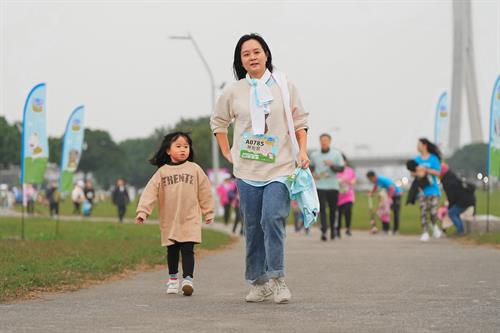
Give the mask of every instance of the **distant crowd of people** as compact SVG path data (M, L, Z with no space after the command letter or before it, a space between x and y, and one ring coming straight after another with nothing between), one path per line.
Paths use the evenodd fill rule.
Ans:
M475 209L475 185L457 176L442 159L442 154L437 146L425 138L420 138L417 145L418 155L413 159L407 162L407 168L414 180L408 192L406 204L414 204L418 202L422 229L421 241L426 242L430 240L430 233L435 238L440 238L449 227L455 226L457 235L461 235L465 232L463 219L471 219ZM326 241L341 237L341 229L345 226L345 234L351 236L352 211L355 200L354 186L356 182L356 174L345 155L331 147L331 136L323 133L320 137L320 150L311 155L311 167L316 183L321 208L320 215L321 240ZM378 233L377 220L383 233L397 235L400 230L400 221L403 189L393 180L370 169L366 174L366 178L373 186L368 193L371 233ZM441 188L446 195L446 199L440 208ZM377 207L373 207L373 196L377 194ZM390 226L391 216L393 221L392 230ZM441 225L437 224L440 219ZM301 218L296 216L296 220Z
M456 234L461 236L464 232L464 219L470 219L475 212L476 199L475 194L475 186L471 183L457 176L443 160L443 156L438 146L425 138L420 138L417 144L418 155L414 159L407 162L407 168L413 177L413 181L407 197L407 203L411 203L419 202L422 230L421 241L426 242L430 240L430 230L434 238L440 238L444 230L453 224L456 229ZM440 183L446 195L446 200L441 208L439 207L441 194L441 190ZM442 221L441 228L437 223L440 217Z
M76 181L71 191L64 196L60 191L58 181L50 181L45 189L42 188L35 184L25 184L23 190L15 186L11 188L6 184L0 184L0 209L5 212L10 211L16 204L25 206L27 215L34 215L36 212L35 205L47 205L50 216L55 218L59 216L60 212L60 205L65 196L72 202L72 215L88 217L92 215L93 208L97 202L105 200L105 195L102 191L98 197L92 180L89 179L85 181L81 180ZM112 190L110 195L112 203L116 206L117 212L118 221L122 223L126 213L126 209L130 202L130 197L124 179L118 178Z
M418 204L422 229L421 241L428 242L432 236L439 239L451 226L455 227L457 236L465 233L464 219L471 220L475 212L475 185L457 176L442 159L442 154L437 146L425 138L420 138L417 145L418 156L408 161L406 166L413 179L407 194L406 204ZM321 210L319 218L322 241L333 240L342 236L341 230L345 228L345 235L352 236L351 232L357 177L354 169L345 155L331 146L333 140L329 134L322 134L319 139L320 150L312 153L310 167L316 183ZM399 234L403 189L393 180L370 169L366 174L366 178L373 186L369 192L369 209L371 229L372 234L378 232L377 222L380 223L381 231L386 234L391 233L395 235ZM27 214L34 214L36 204L48 204L50 216L57 217L60 213L61 195L58 182L52 180L44 191L34 184L25 184L24 191L17 187L10 188L5 184L0 184L0 209L7 211L17 204L24 203ZM223 211L223 221L226 226L232 220L232 231L243 236L245 228L240 208L240 197L236 178L232 175L226 177L216 189L218 200ZM96 192L92 180L78 180L69 194L73 206L72 215L91 216L96 202ZM110 194L111 201L116 207L118 221L123 222L130 199L124 179L119 178L116 182ZM298 208L297 202L291 201L291 215L296 233L304 230L309 235L309 229L304 227L302 214ZM375 208L372 203L375 193L378 202ZM441 190L446 194L446 200L441 201ZM392 231L390 226L392 216Z

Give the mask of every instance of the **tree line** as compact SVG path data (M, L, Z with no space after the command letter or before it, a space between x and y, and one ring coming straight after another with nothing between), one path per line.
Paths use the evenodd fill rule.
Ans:
M142 138L129 139L116 143L106 130L94 129L85 129L85 142L78 170L87 173L91 173L102 188L108 188L119 177L126 179L127 183L142 188L155 171L155 167L149 164L148 160L158 148L164 135L171 131L178 130L189 132L193 140L193 145L195 153L195 161L205 170L212 167L212 152L211 141L212 135L209 125L209 117L201 117L193 119L182 119L173 126L157 128L149 136ZM479 173L486 174L487 154L487 145L483 143L465 145L446 161L452 169L467 178L473 178ZM22 127L20 122L9 124L4 116L0 116L0 168L6 168L12 165L19 165L21 148L21 131ZM61 156L62 138L58 137L49 137L49 162L60 165ZM221 167L231 167L218 151ZM232 137L232 128L228 137Z

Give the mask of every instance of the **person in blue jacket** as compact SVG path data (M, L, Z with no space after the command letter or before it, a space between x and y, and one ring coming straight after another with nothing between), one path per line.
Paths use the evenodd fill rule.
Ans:
M401 188L396 185L393 180L387 177L381 175L377 175L374 171L369 170L366 175L369 181L374 185L372 189L369 194L370 196L374 194L378 189L382 189L386 190L392 200L391 206L393 213L393 234L398 234L399 232L400 217L401 205L401 196L402 192Z
M442 232L437 224L437 212L441 193L438 181L438 178L440 174L442 154L436 145L425 138L420 138L418 141L417 148L419 155L415 157L415 161L418 163L416 174L424 174L431 177L429 184L425 185L421 191L419 197L419 201L422 229L423 232L420 240L426 242L430 240L428 224L428 216L430 216L430 220L432 227L432 233L434 238L441 238Z

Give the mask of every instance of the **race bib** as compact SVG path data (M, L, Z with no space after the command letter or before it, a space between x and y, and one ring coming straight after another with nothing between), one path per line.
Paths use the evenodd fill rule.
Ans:
M264 134L255 135L249 132L245 132L242 136L240 143L240 156L242 159L253 160L261 162L270 163L275 163L277 154L277 146L278 140L277 136L268 135Z

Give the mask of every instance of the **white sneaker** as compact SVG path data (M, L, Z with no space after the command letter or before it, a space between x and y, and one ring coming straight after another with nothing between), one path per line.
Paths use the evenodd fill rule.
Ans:
M166 293L169 294L177 294L179 291L179 281L176 277L176 279L169 278L168 282L167 283L167 289Z
M256 284L252 284L250 291L245 298L246 302L261 302L263 301L273 293L273 292L268 282L265 283L260 285Z
M271 282L272 290L274 294L274 302L278 304L282 304L287 303L291 300L291 293L284 280L284 278L275 278L277 279L272 279Z
M420 241L424 242L428 242L430 239L429 233L426 230L424 233L423 231L421 238L420 236Z
M194 290L193 285L193 281L191 280L184 279L182 283L182 290L184 295L187 296L191 296Z
M442 236L442 232L437 224L433 226L433 237L436 238L440 238Z

